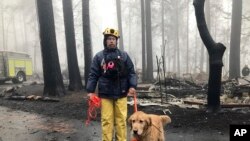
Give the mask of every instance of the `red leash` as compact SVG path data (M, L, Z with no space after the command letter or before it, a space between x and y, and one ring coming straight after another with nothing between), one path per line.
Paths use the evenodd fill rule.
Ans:
M134 95L134 112L137 112L137 103L136 92Z
M88 109L87 116L88 116L86 121L85 124L87 126L88 126L91 120L91 119L95 119L97 115L97 113L96 109L101 107L101 100L98 96L94 95L93 94L90 98L89 100L88 98Z
M137 103L136 92L134 95L134 112L137 112ZM135 138L134 138L129 141L139 141Z

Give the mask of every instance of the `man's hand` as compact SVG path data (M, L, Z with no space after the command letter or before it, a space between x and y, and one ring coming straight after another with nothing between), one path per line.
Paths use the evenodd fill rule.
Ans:
M94 93L88 93L87 96L87 100L88 100L93 96L97 94Z
M136 94L136 90L133 88L129 88L128 95L129 96L134 96Z

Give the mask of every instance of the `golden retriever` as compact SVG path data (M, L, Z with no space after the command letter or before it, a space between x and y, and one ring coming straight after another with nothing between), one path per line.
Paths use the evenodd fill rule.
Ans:
M141 111L137 111L129 117L128 122L128 123L131 127L131 132L133 136L133 140L140 141L165 141L164 135L164 131L163 126L166 124L171 122L171 120L169 116L165 115L159 115L147 114Z

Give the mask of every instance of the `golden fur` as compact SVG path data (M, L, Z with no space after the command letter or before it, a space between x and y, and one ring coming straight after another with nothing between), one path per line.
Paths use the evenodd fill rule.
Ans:
M128 123L131 127L131 132L133 136L133 138L137 140L138 141L165 141L164 135L164 131L163 126L166 124L171 122L171 120L169 116L165 115L159 115L147 114L141 111L137 111L129 117L128 122Z

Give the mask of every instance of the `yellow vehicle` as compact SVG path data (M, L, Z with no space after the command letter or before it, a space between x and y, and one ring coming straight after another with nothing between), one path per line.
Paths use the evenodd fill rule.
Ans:
M13 83L21 83L25 81L26 81L27 77L33 76L32 75L33 73L32 60L30 56L28 54L15 52L5 51L0 51L0 83L4 83L5 81L12 80Z

